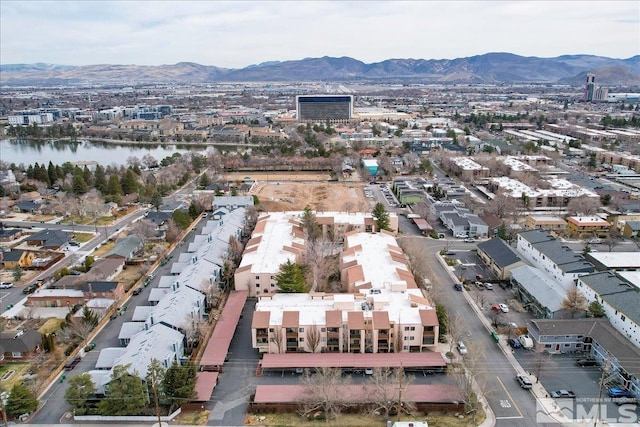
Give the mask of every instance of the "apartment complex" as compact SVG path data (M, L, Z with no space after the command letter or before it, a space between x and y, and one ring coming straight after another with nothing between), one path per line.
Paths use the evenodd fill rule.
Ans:
M347 122L353 117L353 95L300 95L296 97L297 117L299 121L314 121Z
M439 329L436 311L418 288L402 251L397 245L394 237L388 233L359 233L354 231L345 236L345 248L340 257L341 279L348 292L343 294L314 293L296 294L278 294L261 296L256 306L252 326L252 339L253 347L264 353L307 352L339 352L362 353L419 352L433 349L438 338Z
M611 225L610 223L596 216L572 216L567 218L567 230L571 236L581 238L595 237L604 238L608 238L609 236Z

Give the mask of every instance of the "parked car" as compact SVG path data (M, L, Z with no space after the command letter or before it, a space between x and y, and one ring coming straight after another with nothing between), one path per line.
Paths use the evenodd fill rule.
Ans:
M132 295L138 295L142 292L142 288L137 288L133 290Z
M533 348L533 340L527 335L520 335L518 339L522 347L526 349L530 349Z
M498 304L498 305L500 309L503 313L507 313L509 312L509 308L506 304L502 303Z
M466 355L468 351L465 345L462 341L459 341L457 344L457 348L459 353L462 355Z
M459 233L454 236L457 238L464 239L468 238L468 235L465 233Z
M509 338L507 342L508 342L509 346L515 349L522 347L518 339L513 338Z
M487 282L485 283L484 284L485 289L489 290L493 290L493 285L490 283Z
M454 287L456 291L462 291L463 289L463 287L461 283L458 283L454 284Z
M516 375L516 380L519 384L521 388L526 389L531 389L532 387L532 383L526 375L518 374L520 375Z
M466 243L474 243L475 241L475 239L473 238L465 238L464 241Z
M590 239L588 243L591 244L598 244L602 243L602 239L598 238L594 238Z
M72 370L75 366L79 364L81 360L81 357L79 356L75 356L75 357L66 363L64 367L64 370L68 371Z
M633 394L629 390L619 387L613 387L608 390L608 393L609 397L614 398L632 398Z
M31 294L37 290L39 286L38 285L37 283L33 283L28 285L24 288L23 289L23 294Z
M475 282L476 287L480 290L484 290L485 287L483 283L478 281Z
M576 365L581 367L590 366L597 366L598 364L596 360L595 359L591 359L585 358L583 359L579 359L576 361Z
M576 394L572 391L568 390L559 390L555 391L552 391L550 394L552 398L576 398Z
M13 287L13 284L8 282L0 282L0 289L8 289Z
M373 369L371 368L365 368L364 373L366 375L373 375Z

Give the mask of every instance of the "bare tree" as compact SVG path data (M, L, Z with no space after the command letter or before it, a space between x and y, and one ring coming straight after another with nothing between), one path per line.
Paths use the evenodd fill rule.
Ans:
M567 210L570 215L576 215L589 216L594 214L597 212L601 205L599 198L590 197L586 196L581 196L572 199L568 202L567 206Z
M148 154L144 155L141 161L142 165L143 165L147 168L150 168L158 165L158 161L151 154Z
M348 406L348 400L344 393L343 387L351 383L351 376L343 377L340 369L336 368L321 367L316 369L313 376L310 371L306 370L301 379L304 387L304 395L300 409L300 413L303 417L307 417L311 414L320 411L324 413L327 422L338 418L344 408Z
M239 263L242 258L242 254L244 249L244 245L233 235L229 237L227 251L227 256L229 260L235 265Z
M449 364L447 373L453 377L458 390L460 392L462 400L465 406L465 412L468 414L473 414L473 421L475 422L477 414L481 408L481 403L476 391L485 390L485 379L483 371L479 365L480 357L484 358L484 355L471 346L468 346L469 352L462 362L457 364Z
M270 340L274 343L276 347L277 353L281 353L282 349L283 337L282 328L277 325L275 325L271 334Z
M320 343L321 339L320 329L315 324L306 328L306 341L308 346L312 353L315 353Z
M207 279L202 279L200 286L200 290L205 294L207 308L210 310L218 306L219 299L220 295L220 285L216 282L212 282Z
M504 314L501 310L497 310L492 308L489 313L489 317L491 321L491 325L495 328L497 328L500 323L501 325Z
M499 192L494 199L487 204L486 211L494 215L503 220L509 217L513 212L517 210L518 204L518 200L510 196L503 193L504 192Z
M447 333L449 337L449 352L452 358L454 353L454 349L459 341L462 339L464 332L461 327L461 319L459 314L447 311L446 317L447 325Z
M534 359L532 365L532 370L536 378L536 383L538 383L543 372L545 367L549 365L549 361L551 357L551 354L543 350L541 351L535 351L534 355Z
M197 347L201 339L206 335L207 327L208 327L207 323L204 319L200 318L191 318L191 315L187 315L183 323L184 325L184 331L186 339L186 346L187 350L192 351Z
M582 292L576 287L575 287L567 291L565 299L561 303L562 308L571 314L571 318L574 318L576 313L585 312L587 307L586 298Z
M395 369L389 367L373 368L373 373L368 381L363 385L364 395L368 397L371 403L366 412L371 415L383 415L385 419L388 419L391 412L403 412L411 414L415 409L415 403L410 401L406 400L406 393L402 393L411 383L411 377L406 376L402 367Z
M143 219L137 221L131 225L131 234L135 235L145 242L157 235L157 228L153 222L143 218Z

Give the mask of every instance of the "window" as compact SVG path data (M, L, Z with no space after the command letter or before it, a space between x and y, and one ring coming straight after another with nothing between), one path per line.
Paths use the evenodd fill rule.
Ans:
M269 328L269 332L272 333L274 332L274 328Z
M326 328L324 326L322 329L321 327L321 332L326 332Z
M304 333L304 328L299 328L298 332L302 333L303 331Z
M405 331L409 331L409 327L407 326L405 326L404 329Z
M553 348L552 347L552 345L550 344L545 344L544 348L547 349Z
M623 315L621 315L621 319L622 321L626 321L626 317Z
M12 357L17 358L23 357L22 356L21 352L12 352Z
M255 285L256 288L259 288L260 286L259 282L258 284L257 282Z
M324 342L328 341L327 340L327 338L326 337L322 337L321 341Z
M567 348L571 346L571 344L566 343L562 345L564 346L563 347Z
M260 278L260 276L258 275L254 277L256 278L254 279L259 280Z
M300 337L299 340L299 342L304 342L304 338L302 337Z

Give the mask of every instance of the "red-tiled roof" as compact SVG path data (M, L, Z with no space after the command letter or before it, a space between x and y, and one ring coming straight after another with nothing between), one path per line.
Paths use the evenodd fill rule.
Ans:
M348 318L348 328L351 330L361 330L365 328L364 316L363 312L359 311L355 312L347 312Z
M253 314L252 325L252 329L261 328L268 328L269 326L270 315L270 311L255 311Z
M195 391L195 396L194 400L199 401L209 401L214 389L217 384L218 372L197 372L196 376Z
M299 325L299 311L283 311L283 315L282 326L284 328L297 328Z

